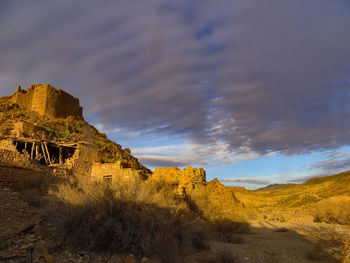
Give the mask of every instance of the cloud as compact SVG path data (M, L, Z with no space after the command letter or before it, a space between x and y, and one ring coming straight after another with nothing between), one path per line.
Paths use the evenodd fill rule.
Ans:
M229 183L242 183L251 184L262 185L266 185L271 184L271 181L266 179L256 178L223 178L219 180L221 181L220 182L228 184Z
M310 168L311 169L319 170L328 172L329 173L336 173L340 171L350 170L350 158L342 158L340 159L336 159L324 160L311 165Z
M174 156L168 156L150 155L141 155L136 157L144 164L151 167L180 167L187 166L190 160L186 160L180 157Z
M110 130L116 127L139 136L154 134L169 136L181 136L195 145L191 160L197 161L196 153L206 162L211 159L217 162L233 162L240 156L260 156L273 152L283 154L305 153L318 150L333 149L350 143L350 33L350 7L348 1L309 0L282 1L202 0L134 1L46 1L2 1L0 11L0 56L0 95L6 95L20 83L26 86L33 82L51 83L80 97L88 120L97 118ZM154 162L158 157L148 153L147 161ZM348 163L344 160L336 165L345 167Z
M190 164L194 166L214 166L223 163L233 163L245 160L247 160L259 157L256 153L251 152L247 149L240 149L234 153L230 150L229 145L217 143L216 144L206 145L197 144L193 141L190 140L184 143L175 145L167 145L152 147L148 147L132 148L131 150L132 154L138 158L144 164L152 167L167 166L178 166L183 167Z

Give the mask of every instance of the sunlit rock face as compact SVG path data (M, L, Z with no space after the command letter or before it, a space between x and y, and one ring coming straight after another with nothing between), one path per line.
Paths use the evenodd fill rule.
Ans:
M201 183L206 182L206 174L204 169L202 168L193 168L189 166L182 170L176 167L155 168L153 175L153 179L162 179L168 182L175 183L185 184L190 183Z

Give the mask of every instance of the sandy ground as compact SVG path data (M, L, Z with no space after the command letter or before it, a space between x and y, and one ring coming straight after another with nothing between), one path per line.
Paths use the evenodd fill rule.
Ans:
M297 222L251 221L251 233L242 235L244 242L241 244L231 244L219 242L211 242L210 246L214 250L219 251L226 250L236 257L236 262L267 263L282 263L325 262L342 262L346 263L350 262L350 248L348 247L350 243L350 226L333 225L321 223Z

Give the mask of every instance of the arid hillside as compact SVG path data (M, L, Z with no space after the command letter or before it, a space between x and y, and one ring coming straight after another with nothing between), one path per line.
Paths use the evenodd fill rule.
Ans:
M298 184L274 185L253 191L235 191L236 196L244 203L251 216L263 219L267 219L283 221L322 221L331 223L350 224L350 170L336 175L316 178L313 178L302 184Z

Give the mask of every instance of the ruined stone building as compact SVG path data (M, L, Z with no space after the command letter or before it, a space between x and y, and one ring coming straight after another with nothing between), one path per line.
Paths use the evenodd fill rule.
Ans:
M15 93L10 96L10 101L18 105L22 108L39 113L41 115L50 117L55 118L65 118L71 116L79 119L83 119L82 112L82 108L79 103L79 99L74 97L60 89L56 89L49 84L42 85L38 84L34 84L27 90L23 90L19 87Z

